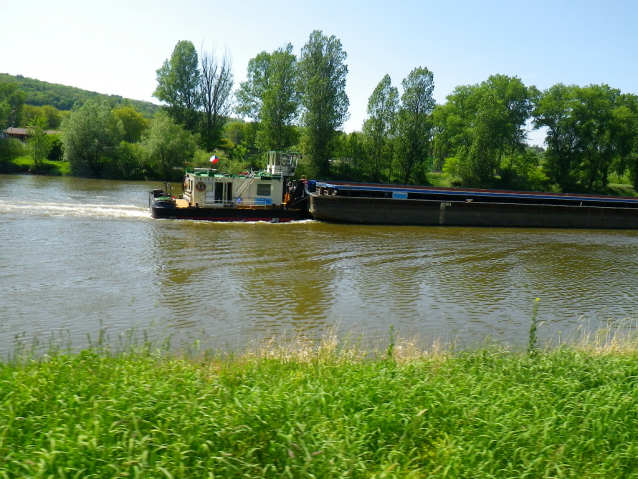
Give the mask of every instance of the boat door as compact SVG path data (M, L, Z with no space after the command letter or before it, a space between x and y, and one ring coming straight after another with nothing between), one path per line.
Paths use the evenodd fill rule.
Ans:
M231 206L233 201L232 196L232 181L215 181L212 185L211 191L208 191L206 197L206 203L213 206L218 207L222 207L230 204Z

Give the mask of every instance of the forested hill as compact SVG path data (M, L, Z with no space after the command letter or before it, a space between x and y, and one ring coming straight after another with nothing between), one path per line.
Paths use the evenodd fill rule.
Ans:
M76 102L83 103L90 99L99 101L104 100L113 106L127 102L138 111L148 118L152 118L159 107L153 103L137 100L129 100L117 95L108 95L89 91L74 87L51 83L24 77L20 75L16 76L0 73L0 82L10 82L18 84L18 89L26 93L26 103L35 106L51 105L59 110L66 111L71 109Z

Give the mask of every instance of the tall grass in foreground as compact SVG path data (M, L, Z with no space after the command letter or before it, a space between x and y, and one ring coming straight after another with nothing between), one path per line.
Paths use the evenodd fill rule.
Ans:
M595 343L526 353L488 347L470 352L421 351L412 344L393 340L391 356L340 346L335 338L328 338L317 346L295 343L284 345L270 344L238 355L185 358L145 349L110 354L98 348L71 355L59 353L39 359L17 359L0 365L0 477L67 478L115 477L172 478L227 477L354 478L383 477L552 478L638 477L638 357L632 343L600 349Z

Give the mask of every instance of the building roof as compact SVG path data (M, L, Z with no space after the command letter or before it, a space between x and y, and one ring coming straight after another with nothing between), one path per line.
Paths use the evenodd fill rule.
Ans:
M11 136L15 137L20 136L27 136L28 129L27 128L23 128L9 127L11 128L7 128L4 132L5 136ZM53 134L58 134L62 133L61 131L53 130L47 130L46 133L50 135Z

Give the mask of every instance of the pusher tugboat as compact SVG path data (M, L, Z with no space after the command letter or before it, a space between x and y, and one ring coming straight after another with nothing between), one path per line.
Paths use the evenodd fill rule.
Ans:
M149 206L152 218L165 219L181 219L219 221L263 221L276 223L303 219L307 218L308 204L308 191L304 180L292 181L300 155L296 153L270 151L268 155L267 170L234 175L220 172L212 168L195 168L186 172L182 186L183 193L176 198L173 194L172 187L166 182L163 189L154 189L149 193Z

